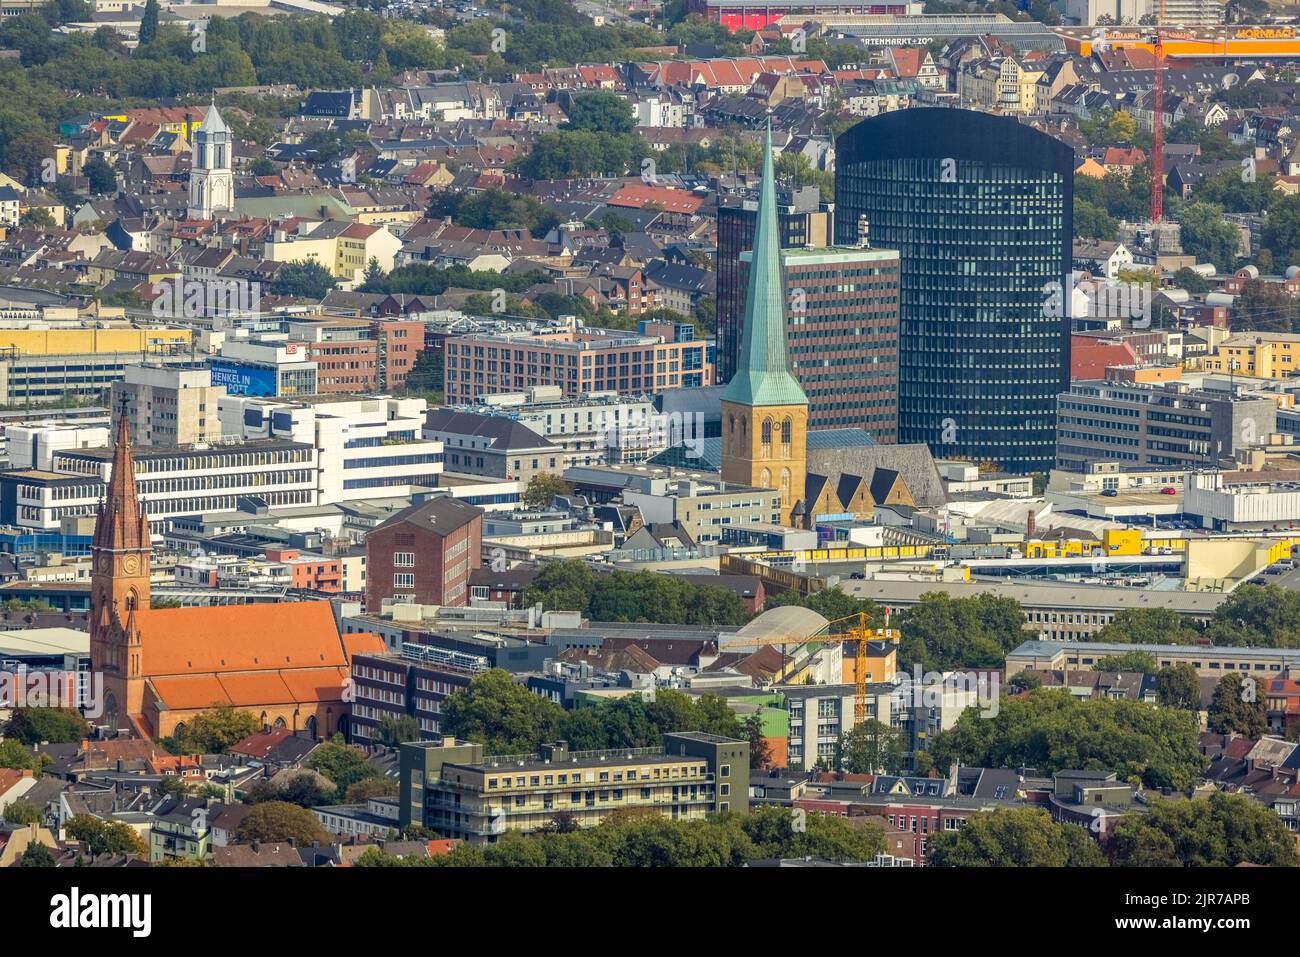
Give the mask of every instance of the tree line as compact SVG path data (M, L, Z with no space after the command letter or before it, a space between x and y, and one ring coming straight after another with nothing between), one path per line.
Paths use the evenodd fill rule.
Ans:
M697 820L672 820L651 809L622 809L611 813L597 827L581 829L561 811L546 831L530 836L511 831L491 845L459 844L447 855L430 858L399 858L376 847L364 853L357 866L516 867L738 867L757 860L812 857L829 861L866 862L884 850L884 822L879 816L856 820L808 812L800 829L788 807L756 807L747 814L726 812Z

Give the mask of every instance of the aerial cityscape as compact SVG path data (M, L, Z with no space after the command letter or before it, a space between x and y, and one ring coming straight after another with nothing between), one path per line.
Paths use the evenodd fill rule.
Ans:
M1258 0L778 0L0 0L0 867L116 873L121 868L927 868L1268 868L1300 865L1300 8ZM54 927L148 926L113 923L67 879L49 917ZM1251 928L1244 900L1205 903L1204 928ZM1180 921L1145 897L1099 904L1106 917Z

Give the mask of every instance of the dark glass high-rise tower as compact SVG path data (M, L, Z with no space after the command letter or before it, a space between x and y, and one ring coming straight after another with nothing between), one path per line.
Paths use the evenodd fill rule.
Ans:
M836 141L836 242L854 243L864 216L874 245L900 251L899 443L927 443L937 457L967 459L1015 473L1046 471L1054 466L1056 395L1069 388L1069 293L1074 155L1071 147L1010 117L949 108L913 108L868 119L845 131Z

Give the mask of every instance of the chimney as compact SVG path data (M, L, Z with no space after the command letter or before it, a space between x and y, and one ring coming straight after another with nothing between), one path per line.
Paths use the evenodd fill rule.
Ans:
M1033 538L1036 532L1036 515L1033 509L1030 509L1028 513L1027 524L1027 530L1026 534L1027 538Z

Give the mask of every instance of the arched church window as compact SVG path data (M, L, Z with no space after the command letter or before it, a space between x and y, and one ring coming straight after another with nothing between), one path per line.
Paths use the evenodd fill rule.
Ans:
M788 416L782 421L781 432L781 440L782 444L787 446L791 444L792 438L792 419Z

